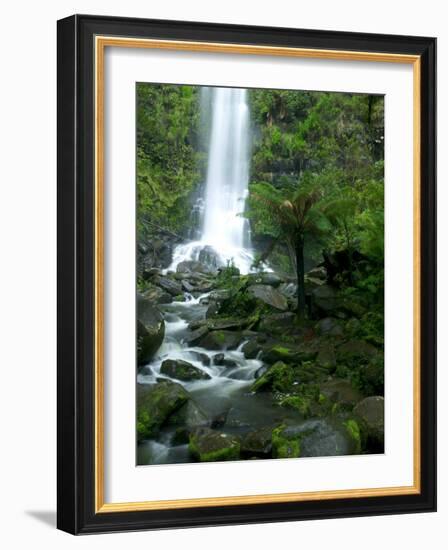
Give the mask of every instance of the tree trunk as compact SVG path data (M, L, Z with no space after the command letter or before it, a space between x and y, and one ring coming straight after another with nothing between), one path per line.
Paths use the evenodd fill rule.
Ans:
M305 297L304 274L304 240L302 235L297 240L295 245L296 265L298 293L297 310L298 316L303 317L305 313L306 301Z

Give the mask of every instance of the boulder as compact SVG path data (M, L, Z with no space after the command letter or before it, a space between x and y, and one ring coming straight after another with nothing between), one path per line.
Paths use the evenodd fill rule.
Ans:
M188 381L210 379L210 375L199 368L186 361L175 359L166 359L161 366L160 372L165 375L183 381Z
M293 283L283 283L278 287L278 291L287 298L289 299L293 299L297 294L297 288L298 290L297 284Z
M205 266L211 270L215 270L219 267L224 267L224 264L219 254L210 246L205 246L200 250L198 257L198 261Z
M285 281L280 276L273 272L266 272L264 273L258 273L250 276L251 280L254 284L260 284L269 285L275 287L277 287Z
M334 287L327 285L323 285L316 287L312 292L314 306L318 307L316 308L326 314L330 314L338 310L340 306L340 301L336 290Z
M201 409L197 403L196 403L191 399L185 403L174 413L169 418L167 424L171 426L175 426L185 428L189 431L199 427L205 427L209 426L211 422L206 413Z
M381 396L371 396L364 399L357 404L353 410L353 414L360 419L366 431L367 439L368 440L367 444L372 451L383 452L384 446L384 398Z
M324 266L317 266L310 270L306 273L306 276L323 281L325 281L327 277L327 272Z
M272 454L273 458L296 458L301 456L301 435L293 432L284 425L280 425L272 431Z
M242 351L246 359L255 359L259 353L261 351L262 347L260 343L258 343L256 339L251 339L242 347Z
M293 369L288 365L280 361L271 366L267 371L254 381L250 389L253 392L270 391L287 392L291 390L293 382Z
M165 333L165 324L162 313L146 298L137 294L137 361L140 366L147 363L152 359L160 347L163 341Z
M187 344L192 345L196 345L208 332L208 328L205 326L200 326L200 327L186 334L183 339Z
M284 311L288 310L288 303L286 297L271 286L263 284L256 284L248 287L248 292L253 295L257 299L274 308Z
M172 302L172 296L168 293L159 287L154 285L151 285L141 294L146 298L155 304L167 304Z
M166 380L150 385L142 384L138 384L137 390L137 436L139 441L150 438L155 437L163 424L168 420L169 416L179 409L183 405L188 401L190 397L187 391L179 384Z
M208 428L198 428L191 433L189 441L189 450L193 457L202 462L238 460L240 456L240 442L238 438L232 435L224 433Z
M271 456L272 450L272 435L273 427L263 427L247 433L242 440L241 445L241 453L250 457L256 456L257 457L267 458Z
M182 285L178 282L167 277L156 277L155 280L155 284L167 292L174 297L178 296L182 294Z
M284 333L285 329L289 329L294 327L296 316L293 312L285 312L281 313L278 313L265 316L262 318L259 324L259 330L268 334L280 334Z
M177 266L177 270L176 268L177 273L200 273L207 274L212 273L215 271L209 267L201 262L192 260L181 261Z
M189 353L193 355L195 360L200 361L206 366L210 366L211 362L211 361L210 357L206 354L201 352L193 351L189 351Z
M240 343L242 338L241 333L236 331L222 330L218 330L209 332L199 340L199 345L204 348L210 350L217 350L236 349Z
M304 361L310 361L315 359L317 355L317 351L313 350L309 346L303 345L293 346L289 344L278 343L265 346L263 348L261 359L271 365L277 361L282 361L286 363L298 363Z

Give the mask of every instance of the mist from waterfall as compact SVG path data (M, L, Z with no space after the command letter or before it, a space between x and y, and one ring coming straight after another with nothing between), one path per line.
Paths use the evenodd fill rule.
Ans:
M200 200L202 208L202 224L198 240L176 247L170 269L175 269L182 260L198 260L202 251L202 257L215 253L221 266L231 262L244 274L250 271L253 258L251 247L249 222L243 215L248 189L250 162L250 118L247 100L247 90L234 88L220 88L215 87L201 89L201 125L203 136L208 142L208 157L206 177L203 194Z

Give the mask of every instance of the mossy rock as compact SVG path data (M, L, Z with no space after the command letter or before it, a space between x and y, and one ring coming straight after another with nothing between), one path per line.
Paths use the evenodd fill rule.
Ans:
M297 458L301 456L301 447L300 443L301 439L301 434L294 434L288 433L287 427L285 425L281 425L272 430L272 454L273 458Z
M259 353L262 349L262 348L261 344L254 338L250 340L242 347L242 351L246 359L255 359Z
M161 373L176 379L183 381L203 380L211 378L210 375L199 368L184 360L167 359L162 363L160 371Z
M247 456L254 457L252 456L267 458L272 454L272 435L273 427L264 427L259 429L248 432L244 437L241 444L241 453Z
M138 365L143 365L151 361L163 342L165 331L165 323L162 314L149 300L141 295L137 295L137 361Z
M232 435L216 431L209 428L200 428L190 433L189 444L189 450L193 457L202 462L228 461L233 460L238 460L240 456L240 440L236 437Z
M317 352L305 346L291 346L287 344L279 343L273 345L264 347L262 354L262 360L268 363L272 364L278 361L282 361L286 363L296 363L304 361L309 361L315 359L317 355Z
M219 330L209 332L200 339L199 344L202 347L209 350L220 350L233 349L237 348L240 343L242 339L241 333L236 331Z
M381 396L370 396L359 402L353 410L353 414L360 421L360 425L365 431L367 439L367 446L370 452L384 452L384 398Z
M357 421L353 419L348 419L343 423L345 427L347 433L353 445L353 450L352 454L360 454L362 449L362 441L361 430Z
M179 384L166 380L154 384L149 385L143 384L138 384L137 390L137 436L139 441L151 438L156 436L163 424L167 422L168 418L183 405L188 401L190 397L187 391Z
M287 392L292 389L293 379L293 369L288 365L280 361L273 365L251 385L250 391L254 392L269 391Z
M299 395L292 395L284 398L280 400L279 405L282 407L293 409L298 411L304 418L308 418L311 414L311 409L310 407L311 403L311 399L307 397Z

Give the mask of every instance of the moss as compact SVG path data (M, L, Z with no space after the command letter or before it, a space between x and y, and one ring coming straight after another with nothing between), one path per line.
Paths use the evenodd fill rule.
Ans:
M280 425L272 431L272 453L274 458L295 458L300 457L300 443L301 435L290 435L285 432L286 426L284 425Z
M285 398L280 401L280 406L285 407L292 408L296 410L305 417L310 417L310 400L305 397L296 395L294 396L289 396Z
M205 437L194 433L190 435L189 443L188 447L191 454L202 462L230 461L239 459L240 453L240 442L235 438L220 434L211 430L207 430Z
M291 367L280 361L278 361L268 369L268 371L255 381L251 387L251 391L255 392L271 390L281 392L287 392L291 390L293 379L293 371Z
M146 410L139 410L137 418L137 435L139 441L150 438L154 436L157 428L157 422L155 422Z
M360 454L362 446L361 437L361 431L357 422L352 419L350 419L343 423L354 445L354 450L353 454Z

